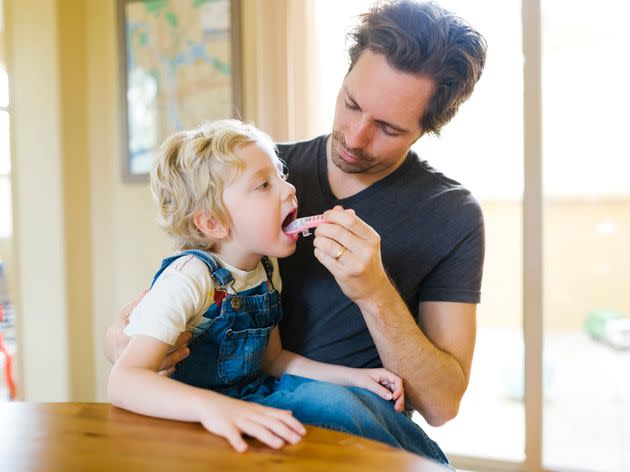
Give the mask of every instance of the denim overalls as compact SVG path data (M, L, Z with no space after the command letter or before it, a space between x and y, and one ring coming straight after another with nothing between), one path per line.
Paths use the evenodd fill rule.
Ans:
M231 287L234 281L230 272L219 265L209 253L197 250L189 250L165 259L153 282L154 283L167 266L176 259L185 255L193 255L206 264L215 283L215 293L225 294L219 302L212 304L204 314L202 323L193 330L193 338L189 346L191 354L177 365L173 378L190 385L208 389L237 398L255 392L267 378L262 372L262 360L272 330L278 323L282 315L279 293L272 285L272 264L266 257L262 261L271 290L267 290L264 283L254 288L236 294Z
M220 267L210 253L198 250L189 250L165 259L153 280L153 284L168 265L178 258L187 255L193 255L206 264L215 283L215 291L226 295L204 313L202 323L193 330L189 356L178 364L172 378L190 385L208 389L237 398L280 409L291 410L296 418L304 423L366 437L428 457L444 464L448 464L447 458L436 444L407 416L394 410L393 404L364 389L339 385L285 374L279 380L262 373L262 360L272 331L282 317L279 293L272 285L272 264L266 257L261 259L269 282L239 293L228 293L234 278L227 269Z

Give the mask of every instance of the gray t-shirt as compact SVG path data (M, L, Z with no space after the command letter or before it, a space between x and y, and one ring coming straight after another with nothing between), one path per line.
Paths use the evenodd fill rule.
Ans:
M391 174L351 197L338 200L332 193L327 178L326 135L310 141L278 145L279 154L288 166L290 182L296 186L300 217L320 214L336 205L354 209L357 215L381 235L381 252L384 268L413 315L417 317L419 301L479 302L484 254L484 226L481 208L469 191L421 161L415 153L410 152L403 164ZM312 237L300 237L295 254L279 261L284 290L282 296L284 315L280 325L283 347L315 360L354 367L378 367L382 365L377 350L359 308L345 296L328 270L314 257Z

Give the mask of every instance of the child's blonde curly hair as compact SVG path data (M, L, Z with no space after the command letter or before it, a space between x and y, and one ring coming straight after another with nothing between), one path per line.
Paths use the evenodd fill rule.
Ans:
M173 238L178 249L210 249L214 242L200 232L194 222L195 215L202 211L206 211L223 223L229 225L231 220L223 202L222 195L228 173L228 167L240 171L243 166L234 153L238 147L255 143L269 153L271 157L276 156L275 145L269 136L250 124L235 120L222 120L206 123L194 129L173 134L162 143L159 153L153 164L150 180L151 193L158 206L158 223Z

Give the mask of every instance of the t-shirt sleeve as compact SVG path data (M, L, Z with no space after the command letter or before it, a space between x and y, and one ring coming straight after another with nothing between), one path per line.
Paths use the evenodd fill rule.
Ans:
M485 235L482 211L477 202L471 198L458 211L458 218L453 219L452 223L445 233L453 238L450 242L452 248L438 263L423 281L420 288L419 301L442 301L468 303L480 303L482 277L485 247Z
M204 312L209 305L213 288L213 282L208 270L203 262L192 256L185 256L176 260L164 270L151 289L131 313L128 324L124 331L127 336L142 335L153 337L170 345L174 345L179 335L186 330L190 320L197 315Z

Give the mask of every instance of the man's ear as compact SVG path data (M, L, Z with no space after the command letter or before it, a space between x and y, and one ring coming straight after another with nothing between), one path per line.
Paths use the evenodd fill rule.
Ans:
M199 212L194 216L193 221L199 231L206 236L216 241L218 241L227 238L229 234L229 227L226 225L213 215L204 210Z

